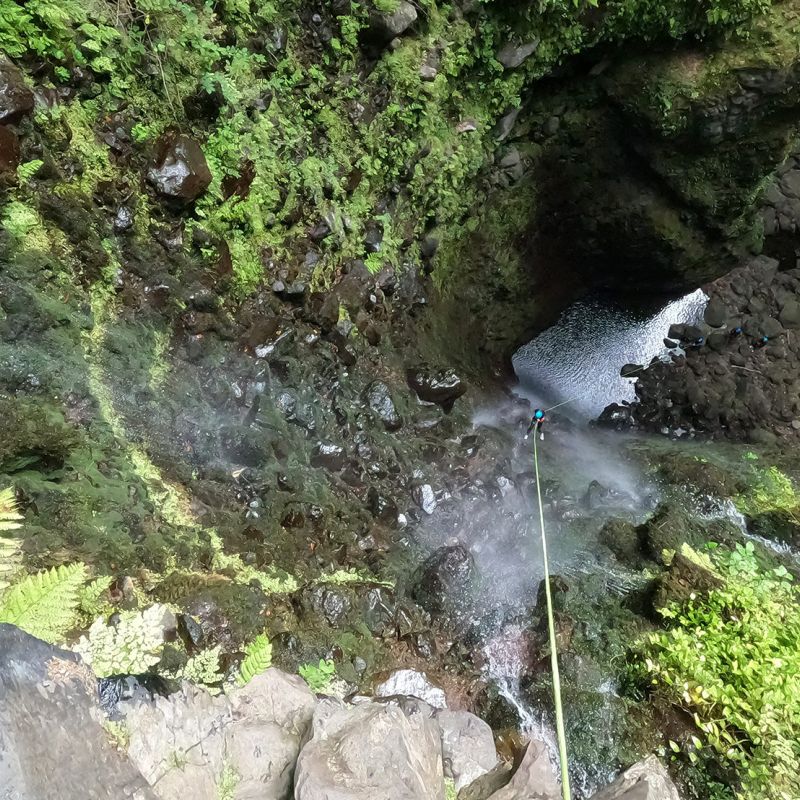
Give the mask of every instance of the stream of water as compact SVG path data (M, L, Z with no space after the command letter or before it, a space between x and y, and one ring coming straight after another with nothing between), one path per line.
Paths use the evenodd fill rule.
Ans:
M456 540L469 547L480 575L482 590L471 612L483 627L485 671L502 696L516 711L522 731L552 741L552 736L540 714L529 705L520 682L526 667L524 620L534 605L543 572L540 541L535 509L530 442L522 439L532 408L571 401L548 416L545 440L540 448L551 570L567 580L590 577L601 594L625 595L642 582L641 576L619 565L597 538L602 526L610 517L623 517L637 523L645 519L658 503L659 490L629 451L630 438L589 425L608 403L634 398L633 380L619 377L620 366L627 363L645 364L667 352L663 340L672 321L699 319L708 298L699 291L658 308L637 312L604 298L583 299L567 309L556 324L518 351L513 360L520 384L512 395L476 413L475 425L501 429L514 443L509 460L497 476L493 502L476 493L455 516L438 516L428 533L432 547ZM587 796L614 776L614 764L599 763L577 771L578 796ZM597 675L581 688L596 695L601 706L615 701L615 687L606 675Z

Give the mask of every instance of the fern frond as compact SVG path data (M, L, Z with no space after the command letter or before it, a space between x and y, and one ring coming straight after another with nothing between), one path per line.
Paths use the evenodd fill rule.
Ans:
M86 578L86 566L80 563L58 567L27 577L9 589L0 600L0 621L16 625L32 635L52 643L58 643L76 624L79 599L79 590Z
M84 617L92 620L102 613L108 604L108 600L104 596L107 592L112 582L112 578L108 576L102 576L91 582L80 590L79 595L79 610Z
M262 673L272 665L272 646L266 634L261 634L244 648L245 656L240 666L240 670L237 682L241 687L250 682L253 678Z
M18 522L24 518L18 511L17 503L15 498L13 489L9 487L0 491L0 531L6 531L18 529L22 526Z
M21 184L27 182L35 176L44 163L43 161L39 159L19 164L16 171L18 180Z
M165 606L156 604L140 612L126 611L121 613L116 625L109 625L103 617L96 619L86 636L82 636L75 649L91 667L99 679L115 675L136 675L146 673L161 660L164 643L163 622L166 610Z

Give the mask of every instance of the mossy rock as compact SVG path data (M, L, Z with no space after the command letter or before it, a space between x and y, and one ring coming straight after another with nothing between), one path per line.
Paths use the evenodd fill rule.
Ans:
M652 597L652 605L654 613L674 603L682 605L696 597L724 587L725 583L723 579L711 566L710 561L707 565L688 548L684 548L683 552L676 553L668 571L657 580L654 586Z
M692 519L686 510L674 503L662 503L648 521L636 528L642 550L646 557L655 562L664 565L668 564L672 555L680 550L684 543L694 547L699 547L708 539L703 527Z
M778 509L761 514L750 519L748 523L749 532L770 541L788 545L794 548L800 547L800 507L795 509Z
M615 556L619 562L627 566L637 569L641 567L643 559L640 540L636 526L628 520L614 518L606 522L599 534L599 539Z

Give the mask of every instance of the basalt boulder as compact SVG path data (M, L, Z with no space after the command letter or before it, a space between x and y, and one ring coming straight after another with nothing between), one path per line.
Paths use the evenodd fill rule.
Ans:
M452 409L455 401L466 393L467 387L464 381L452 370L431 370L424 368L410 369L407 374L407 379L410 386L421 400L439 405L448 413Z
M424 608L432 613L440 613L449 605L465 598L468 593L475 574L475 566L473 556L464 545L458 544L443 547L433 553L423 564L417 574L412 592L414 599Z
M154 158L147 171L147 180L161 196L172 201L183 204L192 202L205 192L213 179L202 149L195 140L185 135L166 134L157 141Z
M9 60L0 55L0 124L16 124L33 111L35 100L34 94L28 87L20 70Z

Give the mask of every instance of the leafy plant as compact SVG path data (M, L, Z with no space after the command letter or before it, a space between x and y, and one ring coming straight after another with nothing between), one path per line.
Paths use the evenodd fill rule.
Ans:
M300 667L299 672L301 676L306 682L311 690L316 694L324 694L330 691L336 675L336 670L334 662L330 660L320 660L318 664L307 664Z
M179 677L191 683L212 686L221 682L225 678L220 669L221 646L215 646L201 651L190 658L180 673Z
M18 181L21 183L25 183L32 179L43 165L43 161L38 159L23 163L18 166L16 171Z
M741 786L738 796L743 800L788 800L800 796L800 648L800 591L785 568L769 569L760 566L751 543L731 551L714 550L712 558L719 573L726 579L726 585L682 606L674 605L660 611L671 628L648 638L645 668L657 697L685 710L695 722L697 732L682 744L672 743L673 750L683 752L692 764L714 761L737 772Z
M0 600L0 621L16 625L32 635L52 643L60 642L66 633L75 627L78 617L78 608L80 600L80 588L86 580L86 567L81 562L66 566L61 566L27 577L9 589Z
M261 634L245 647L245 656L240 666L240 670L237 682L241 687L250 682L253 678L262 673L272 665L272 646L266 634Z
M20 559L19 544L15 538L2 535L21 528L20 521L24 517L18 512L13 490L9 487L0 491L0 595L9 586L8 582L17 568Z
M164 644L163 631L163 622L166 606L156 604L141 612L121 612L115 624L111 624L102 617L97 618L85 636L81 637L75 649L92 668L98 677L146 673L160 661Z

